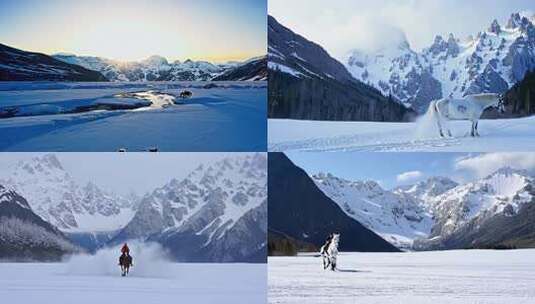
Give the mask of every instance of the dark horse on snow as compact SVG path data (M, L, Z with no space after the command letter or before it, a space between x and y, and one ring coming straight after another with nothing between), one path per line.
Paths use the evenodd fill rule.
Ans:
M183 99L189 98L192 97L193 93L191 91L185 90L181 92L180 91L179 97Z
M121 274L122 276L126 276L129 272L129 268L133 266L133 261L132 257L128 254L127 253L123 253L120 257L119 260L119 264L121 268Z

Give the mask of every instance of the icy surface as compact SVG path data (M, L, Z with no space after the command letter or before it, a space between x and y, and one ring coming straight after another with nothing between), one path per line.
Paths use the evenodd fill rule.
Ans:
M521 151L535 151L535 116L526 118L491 120L479 120L479 130L481 137L474 138L469 136L471 123L467 121L453 121L448 123L453 133L453 138L439 138L436 125L424 125L425 134L419 131L422 127L419 122L409 123L358 122L311 121L278 119L270 119L268 123L268 151L414 151L474 152Z
M134 265L128 277L121 277L117 262L119 250L106 249L93 256L76 256L65 263L0 263L0 297L5 303L16 302L24 299L44 304L49 303L57 304L68 303L92 304L99 303L128 303L132 304L163 303L266 303L266 264L182 264L166 262L154 246L138 247L134 245L132 249L134 260Z
M483 303L487 304L510 303L526 304L535 302L535 295L533 270L535 269L535 249L501 251L479 250L390 253L341 253L338 257L339 270L335 272L325 271L321 268L321 261L319 257L306 256L292 257L268 257L268 291L269 303L350 303L369 304L408 303L415 304L424 303L445 304L466 303L470 304Z
M218 82L215 87L205 88L206 82L158 82L136 83L5 83L0 83L0 117L3 109L14 109L23 112L25 116L0 119L0 151L116 151L123 148L129 151L145 151L154 147L162 151L266 151L266 82ZM88 106L94 106L105 104L105 109L79 113L68 112ZM176 102L178 94L184 89L192 91L194 97ZM118 97L118 94L141 92L145 99ZM146 103L141 109L137 103ZM135 105L135 109L123 109Z

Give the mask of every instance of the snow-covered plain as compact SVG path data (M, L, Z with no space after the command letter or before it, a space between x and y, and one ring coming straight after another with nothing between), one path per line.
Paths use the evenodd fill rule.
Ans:
M411 304L428 303L440 304L447 303L485 304L512 303L522 304L535 303L535 275L535 249L496 251L486 250L467 250L424 252L384 253L341 253L338 258L338 272L323 271L320 258L311 256L285 257L268 257L268 291L269 303L349 303L370 304L407 303Z
M479 120L479 132L482 136L474 138L469 136L471 121L452 121L448 123L451 129L453 137L449 138L440 138L435 123L426 119L410 123L362 122L308 121L303 120L269 119L268 124L268 151L398 151L447 152L487 152L510 151L535 151L535 116L525 118L490 120Z
M15 109L20 116L0 119L0 151L116 151L123 148L129 151L145 151L155 146L160 151L265 151L267 131L266 116L266 82L218 82L217 87L205 88L206 82L153 82L131 83L40 83L30 82L16 83L2 82L0 86L0 113ZM192 91L193 97L184 101L176 97L184 89ZM81 113L77 112L88 107L95 110ZM132 97L134 92L143 92Z
M267 273L265 264L213 264L209 263L199 264L172 263L165 260L157 247L150 245L140 252L141 245L133 247L134 266L127 277L121 277L117 264L118 250L103 250L92 256L76 256L63 263L0 263L0 297L3 303L24 303L28 302L61 304L66 303L94 304L99 303L119 303L140 304L155 303L266 303Z

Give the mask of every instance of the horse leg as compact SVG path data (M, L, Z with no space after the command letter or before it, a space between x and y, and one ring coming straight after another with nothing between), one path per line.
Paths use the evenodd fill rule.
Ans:
M439 130L440 137L444 137L443 131L442 128L441 119L441 115L437 108L436 107L435 105L435 111L437 115L436 114L437 118L436 116L437 125Z
M439 130L440 137L444 137L444 132L443 134L442 126L441 122L440 117L437 117L437 123Z
M475 137L475 123L476 122L472 121L471 132L471 137Z
M478 131L478 122L476 119L475 128L475 134L478 138L480 135Z

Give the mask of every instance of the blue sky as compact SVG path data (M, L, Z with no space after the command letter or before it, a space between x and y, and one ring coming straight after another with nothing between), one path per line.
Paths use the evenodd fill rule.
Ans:
M288 27L323 46L334 56L340 59L350 50L355 48L372 49L387 40L394 40L400 30L404 32L411 46L417 50L430 45L437 34L447 36L450 32L461 38L465 37L470 34L474 35L488 27L495 18L503 24L513 12L526 11L535 11L535 1L531 0L334 0L327 2L323 0L269 0L268 12Z
M388 153L336 152L332 153L318 152L289 152L285 154L297 165L304 169L310 175L321 172L330 173L336 176L351 180L373 180L378 182L386 189L390 189L399 185L405 185L414 183L432 176L444 176L449 177L459 182L465 182L486 176L500 168L506 166L518 169L525 169L535 174L535 153L417 153Z
M171 60L202 59L213 61L241 60L266 53L266 17L267 5L266 0L192 0L78 0L74 1L62 0L1 0L0 5L0 43L28 50L46 53L66 52L74 54L100 56L120 60L139 60L154 55L161 55Z

